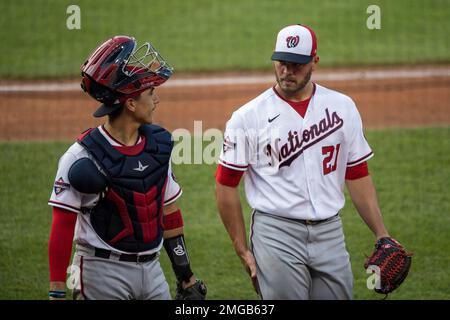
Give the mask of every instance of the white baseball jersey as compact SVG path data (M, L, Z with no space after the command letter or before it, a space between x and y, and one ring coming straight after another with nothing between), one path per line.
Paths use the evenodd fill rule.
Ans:
M245 171L244 178L247 201L251 207L260 211L296 219L322 220L335 215L344 205L345 200L343 191L345 183L345 175L347 167L358 165L370 158L373 154L364 136L361 118L354 102L348 96L315 84L316 88L303 119L272 87L234 112L226 127L223 147L219 160L220 165L236 170Z
M48 205L57 207L78 213L74 236L74 240L77 244L81 244L122 253L127 253L116 249L110 246L106 243L97 235L92 226L90 220L90 214L86 213L81 213L80 208L84 207L91 208L95 206L99 199L99 194L88 194L80 193L71 186L68 179L68 172L73 163L77 160L84 157L88 157L88 153L80 144L76 142L68 149L64 155L60 158L54 186ZM168 172L168 179L164 196L164 206L176 201L181 196L182 192L181 188L175 180L170 162ZM109 143L114 146L121 146L105 132L102 126L98 126L99 130ZM160 250L162 245L162 241L158 247L139 254L150 254ZM137 143L140 143L140 138Z

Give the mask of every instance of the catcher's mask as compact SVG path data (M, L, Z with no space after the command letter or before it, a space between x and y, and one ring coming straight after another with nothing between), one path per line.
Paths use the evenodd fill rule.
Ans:
M96 100L103 103L93 116L100 117L109 114L118 109L126 99L130 97L134 98L147 89L158 86L165 82L173 74L173 69L161 56L149 42L147 42L138 47L135 39L127 36L115 36L102 43L87 59L81 67L81 73L82 77L81 88Z

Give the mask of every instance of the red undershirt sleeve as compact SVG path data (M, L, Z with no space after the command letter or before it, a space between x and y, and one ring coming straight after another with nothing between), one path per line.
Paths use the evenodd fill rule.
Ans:
M49 265L50 275L50 281L66 281L66 273L70 260L72 249L72 245L77 215L67 210L53 206L53 213L52 224L48 246Z
M346 180L354 180L368 176L369 174L367 161L366 161L352 167L347 167L345 177Z
M236 187L239 183L242 176L244 172L242 171L234 170L223 166L219 164L217 168L215 176L218 183L231 187ZM364 162L359 165L347 168L346 173L345 180L355 180L369 175L368 166L367 162Z
M237 187L239 184L241 178L244 173L244 171L234 170L226 167L219 164L216 171L215 176L217 182L223 185L231 187Z

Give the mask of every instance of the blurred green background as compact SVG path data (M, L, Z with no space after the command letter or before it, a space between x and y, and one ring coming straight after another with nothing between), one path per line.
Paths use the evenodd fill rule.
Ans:
M316 31L321 64L330 67L449 64L450 0L359 0L337 1L265 0L191 1L175 0L131 1L1 0L0 5L0 62L0 79L49 79L79 76L79 67L94 47L107 38L117 34L133 35L140 41L150 41L178 72L250 71L269 71L271 67L269 60L277 31L283 26L296 23L308 24ZM389 299L450 299L449 253L450 197L450 126L430 128L367 130L366 135L376 154L370 165L387 225L391 233L415 253L410 276ZM25 142L0 142L0 299L47 299L48 281L47 244L51 221L51 209L47 206L59 158L68 146L67 142ZM208 284L210 299L257 299L217 213L214 197L214 165L178 165L173 168L185 193L180 201L186 227L186 240L195 273ZM355 299L380 299L379 295L367 290L365 282L367 277L363 268L364 254L370 254L373 248L373 237L348 199L342 215L355 278ZM378 5L381 9L381 29L376 31L366 29L368 5ZM67 30L67 6L77 4L81 10L81 30ZM164 251L161 261L174 293L174 278ZM247 224L251 210L245 206Z
M298 23L307 24L315 30L318 38L318 50L323 66L336 66L386 64L441 63L449 61L450 6L448 0L373 0L321 1L287 0L283 1L263 0L231 0L221 1L199 0L188 1L172 0L135 0L131 3L121 0L74 1L60 0L1 0L0 37L2 41L0 78L38 78L78 76L81 57L87 57L93 48L109 37L119 34L132 35L140 41L150 41L178 71L258 70L271 68L267 62L273 48L276 34L282 26ZM68 15L65 9L72 4L78 5L81 12L81 30L68 30L66 26ZM366 21L369 16L366 12L368 5L378 5L381 10L381 29L376 31L367 29Z

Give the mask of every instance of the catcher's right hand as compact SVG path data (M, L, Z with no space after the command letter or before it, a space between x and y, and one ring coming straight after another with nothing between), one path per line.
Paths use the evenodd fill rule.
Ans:
M375 292L383 294L388 294L397 288L404 280L408 274L411 264L411 260L412 253L406 251L400 243L391 237L385 237L380 239L379 239L375 245L375 249L371 256L367 258L364 265L365 269L369 268L374 272L379 272L379 278L380 276L378 287L375 287Z
M205 300L207 292L207 289L205 285L202 280L196 280L196 282L191 286L187 288L183 289L181 283L182 282L177 282L177 291L176 295L175 300Z

